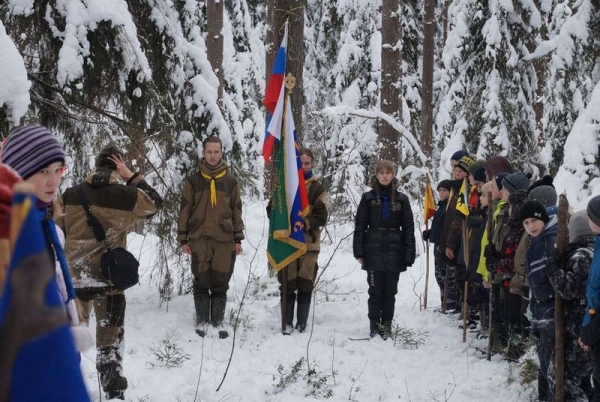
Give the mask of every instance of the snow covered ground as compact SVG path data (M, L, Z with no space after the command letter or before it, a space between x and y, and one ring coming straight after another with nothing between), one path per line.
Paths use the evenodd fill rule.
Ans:
M477 340L474 333L468 333L467 343L463 343L457 316L445 316L433 311L439 304L439 293L431 267L428 310L420 311L419 295L423 292L425 277L425 259L423 254L409 270L401 275L396 305L395 325L423 333L423 344L415 349L377 337L371 340L350 340L368 337L366 276L352 256L352 225L330 227L318 261L321 268L330 261L321 279L306 333L293 333L289 336L282 335L277 279L268 275L265 253L267 225L263 204L255 201L245 204L246 237L243 254L238 258L228 297L227 317L238 310L246 289L237 334L221 341L214 330L204 339L194 333L192 295L177 296L160 306L157 288L148 285L148 270L142 275L141 284L127 291L124 372L130 384L125 396L127 401L287 401L325 400L336 401L487 401L530 401L530 392L518 384L518 373L497 355L489 363L476 348L485 348L485 340ZM85 377L94 401L101 401L95 366L95 351L91 350L82 359ZM141 253L141 273L153 258L154 250L147 238L130 235L132 251ZM170 340L174 350L188 357L180 367L163 367L157 356L157 351L166 351L165 340ZM508 384L508 377L513 377L517 380Z

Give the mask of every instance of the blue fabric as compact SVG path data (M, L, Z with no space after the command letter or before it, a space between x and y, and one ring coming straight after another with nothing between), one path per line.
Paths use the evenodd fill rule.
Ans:
M51 219L44 219L43 223L50 237L51 242L56 256L59 262L65 283L67 291L68 296L68 300L72 300L76 299L76 294L72 283L70 271L68 265L64 251L61 244L56 230L56 226L55 222Z
M600 311L600 234L596 238L594 245L594 255L590 267L588 276L586 289L587 305L584 317L582 323L583 326L590 322L589 308L593 308L597 311Z
M79 365L77 353L65 313L65 324L53 330L43 334L21 346L17 353L12 369L9 397L9 401L22 402L66 402L90 402ZM42 272L47 269L55 273L55 267L48 258L48 265L41 264L36 266L23 263L24 259L37 254L48 253L48 247L41 223L40 214L34 197L18 194L13 197L13 206L21 204L23 211L27 212L12 253L5 289L0 300L0 326L6 325L8 331L14 322L4 322L12 300L13 292L11 277L16 270L24 270ZM49 307L62 307L62 302L55 279L50 281L43 291L45 304ZM31 299L37 299L36 295L31 295Z
M390 195L391 194L382 192L382 193L378 194L382 204L382 221L385 221L384 222L388 220L390 216Z
M304 179L307 180L313 177L313 171L311 170L307 172L304 172Z

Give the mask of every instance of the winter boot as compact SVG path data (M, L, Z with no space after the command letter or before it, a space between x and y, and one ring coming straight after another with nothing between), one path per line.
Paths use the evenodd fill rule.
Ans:
M294 292L290 294L288 294L287 299L285 314L286 322L286 327L282 334L287 335L292 333L294 328L293 325L296 296ZM282 314L283 312L283 304L282 307Z
M99 373L101 385L103 389L107 394L112 394L117 395L127 389L128 385L127 379L122 376L120 363L116 360L110 361L107 360L114 357L114 353L108 349L104 350L98 352L99 358L96 367Z
M299 301L297 311L297 320L296 327L295 327L300 333L304 332L306 328L310 310L310 303L300 303Z
M370 321L370 332L369 334L371 338L375 337L375 335L379 334L380 325L381 324L375 321Z
M222 327L224 319L226 304L227 299L226 294L211 294L211 315L212 325L215 327L220 327L222 328L218 331L220 339L224 339L229 336L228 331L223 328Z
M124 400L124 391L108 391L105 396L108 401L113 400Z
M196 333L203 338L206 334L206 330L205 325L209 322L210 306L210 296L206 293L202 293L199 297L194 297L195 312L196 318Z
M382 339L385 340L392 337L392 333L391 322L385 322L380 325L379 329L379 333Z

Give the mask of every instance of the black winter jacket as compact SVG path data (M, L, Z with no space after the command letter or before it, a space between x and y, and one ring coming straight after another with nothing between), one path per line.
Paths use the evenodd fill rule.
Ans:
M390 195L390 211L388 219L384 221L382 208L383 203L379 193L387 191L375 180L371 191L364 193L357 210L353 243L353 250L355 258L363 258L364 262L362 266L363 270L374 270L403 272L415 262L415 243L413 214L407 196L398 190L399 183L395 178L391 184Z

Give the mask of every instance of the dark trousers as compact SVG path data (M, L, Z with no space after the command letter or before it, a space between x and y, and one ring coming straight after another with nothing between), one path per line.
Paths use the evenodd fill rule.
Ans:
M550 364L550 362L554 355L555 341L555 333L554 328L547 330L538 331L538 346L537 350L540 366L538 373L538 386L539 400L546 401L554 401L554 388L549 386L548 375L548 371Z
M370 321L379 324L390 324L394 316L395 300L395 296L397 293L397 286L399 279L400 272L384 271L367 271L367 278L369 286L368 292L369 296L368 303L368 316Z

